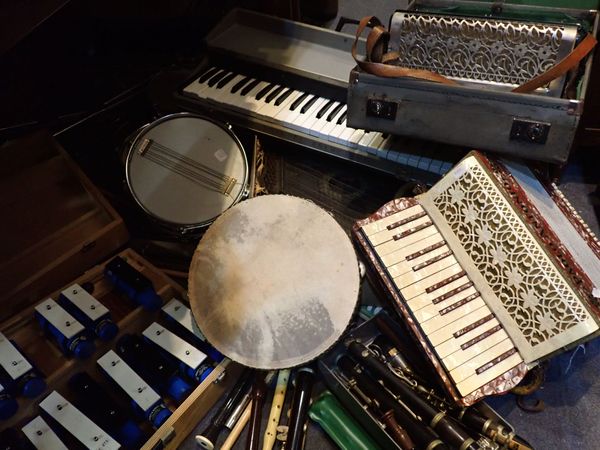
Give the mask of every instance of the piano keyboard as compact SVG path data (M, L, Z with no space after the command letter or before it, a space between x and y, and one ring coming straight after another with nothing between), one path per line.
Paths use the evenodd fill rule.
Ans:
M362 233L379 259L387 274L423 332L463 398L524 361L504 329L482 298L444 239L423 208L417 204L374 222L361 226Z
M263 80L218 67L212 66L182 90L184 95L202 103L206 102L224 109L248 116L263 121L271 126L283 128L303 135L313 141L342 147L356 154L363 155L395 165L408 167L432 174L437 178L446 173L454 163L428 157L425 149L418 148L412 153L408 152L406 141L385 134L356 129L347 126L346 121L347 105L342 101L338 101L276 83Z

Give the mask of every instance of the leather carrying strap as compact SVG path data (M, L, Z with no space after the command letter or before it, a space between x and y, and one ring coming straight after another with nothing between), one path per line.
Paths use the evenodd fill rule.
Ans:
M355 40L352 46L352 56L361 69L369 73L386 78L407 77L437 82L449 85L458 85L458 83L435 72L421 69L413 69L395 65L393 61L398 60L400 56L397 52L386 52L387 47L390 37L389 33L378 19L373 16L367 16L360 20L356 33ZM517 93L528 93L567 73L589 54L597 42L593 35L589 33L566 57L546 71L511 91ZM357 54L358 40L367 26L373 28L367 37L366 48L366 59L359 58Z

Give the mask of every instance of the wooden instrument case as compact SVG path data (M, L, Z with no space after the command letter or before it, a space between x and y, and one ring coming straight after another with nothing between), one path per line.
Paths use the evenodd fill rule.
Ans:
M128 415L133 416L128 399L116 393L97 368L96 360L113 347L121 335L128 333L140 333L154 321L160 322L161 311L147 311L116 291L103 273L105 264L128 239L128 233L122 219L56 141L44 134L37 134L20 141L8 143L0 154L0 184L3 194L0 207L4 212L4 226L0 283L0 331L13 340L42 373L47 384L46 390L34 399L18 397L19 409L14 416L0 423L0 431L9 427L19 429L41 412L37 405L54 389L70 400L71 393L66 381L77 372L85 371L103 386ZM92 295L110 310L112 318L119 328L119 334L108 343L95 339L96 349L92 356L81 360L65 356L49 337L45 335L34 316L34 305L49 297L57 300L61 291L74 283L93 287ZM139 424L149 437L142 449L176 449L217 400L236 381L242 367L225 359L211 373L178 407L174 402L165 401L174 414L158 429L153 432L148 422ZM125 249L118 254L151 281L156 291L165 303L174 297L185 302L187 297L184 289L131 249Z

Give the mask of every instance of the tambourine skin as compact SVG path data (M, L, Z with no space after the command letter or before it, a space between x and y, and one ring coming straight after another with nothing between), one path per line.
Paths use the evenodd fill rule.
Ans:
M193 257L189 274L189 298L195 319L206 338L222 353L235 361L250 367L270 370L297 366L317 358L339 339L349 324L358 300L360 284L358 261L350 239L331 215L310 201L296 197L283 195L265 195L241 202L222 214L208 229L201 240Z
M166 116L142 127L131 141L125 162L126 182L133 199L146 214L161 226L176 234L186 234L203 229L224 211L246 196L249 172L246 154L240 141L227 125L212 120L208 118L188 113L179 113Z

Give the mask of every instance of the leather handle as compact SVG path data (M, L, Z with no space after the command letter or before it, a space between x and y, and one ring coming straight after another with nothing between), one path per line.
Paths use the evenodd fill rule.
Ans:
M564 58L546 71L512 90L512 92L521 93L526 93L531 92L557 78L565 74L573 68L584 58L589 54L596 44L598 42L593 35L590 33Z
M434 72L420 69L411 69L384 63L377 61L388 61L398 58L393 54L385 53L385 47L389 38L389 34L378 19L373 16L367 16L360 20L356 33L355 41L352 46L352 56L362 70L378 76L390 78L401 77L408 77L438 82L451 85L456 85L456 82ZM366 59L359 58L357 52L358 41L364 30L368 26L372 26L372 30L367 38L367 55Z
M386 78L407 77L437 82L449 85L458 85L458 83L435 72L421 69L413 69L391 64L389 63L400 58L398 52L386 52L387 45L389 40L389 33L378 19L374 16L367 16L360 20L351 52L354 59L360 68L369 73ZM546 71L512 90L516 93L528 93L565 74L572 69L591 52L597 42L593 35L589 34L563 59ZM359 58L357 51L358 41L363 32L369 25L372 29L367 37L366 50L366 59Z

